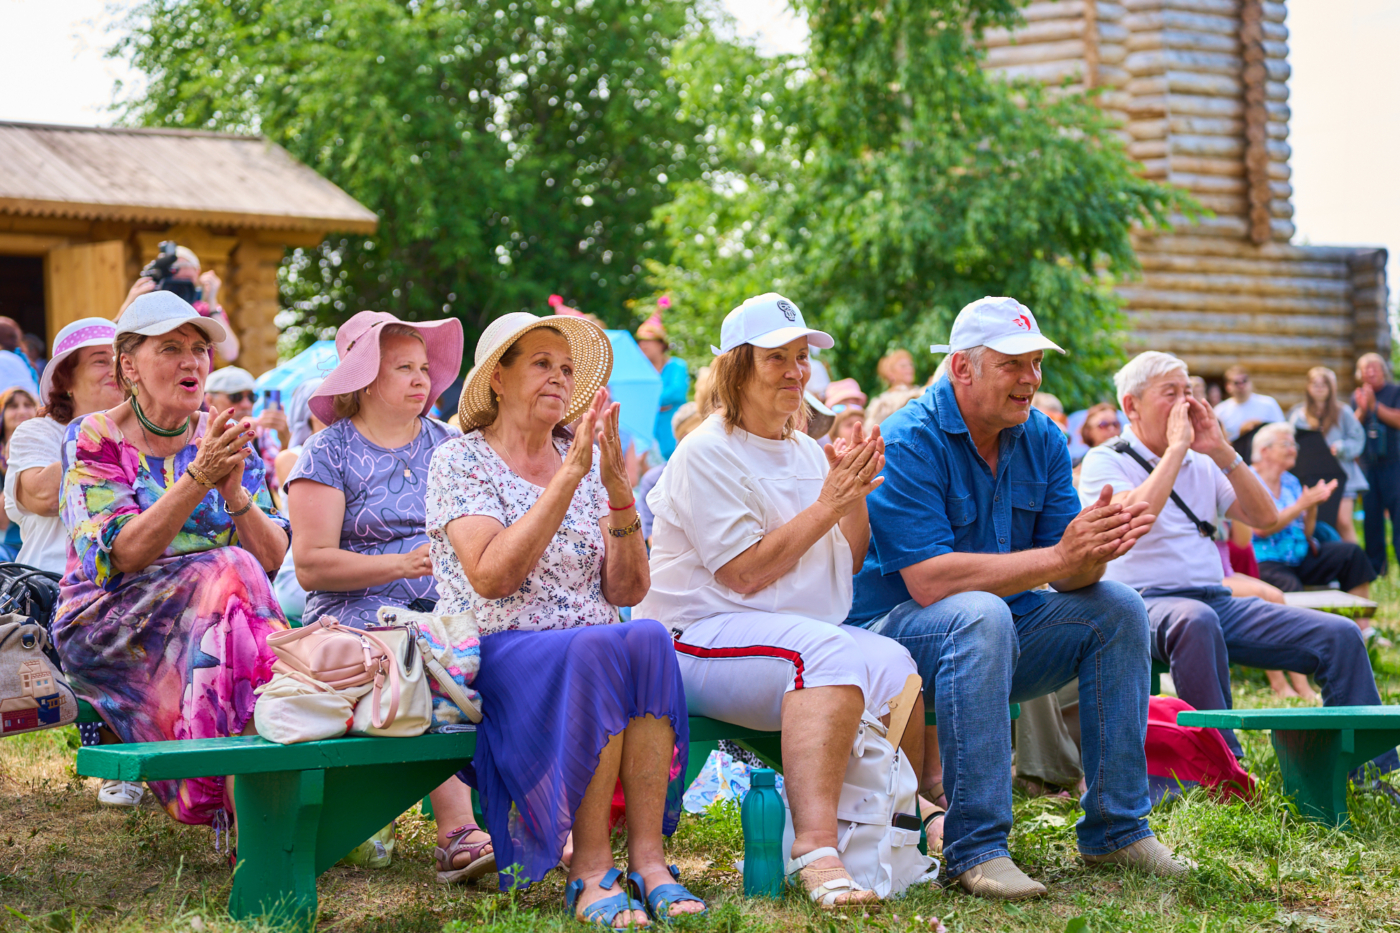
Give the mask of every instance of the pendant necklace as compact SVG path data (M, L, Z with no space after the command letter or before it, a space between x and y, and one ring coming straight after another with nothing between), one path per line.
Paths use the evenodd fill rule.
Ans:
M412 479L414 474L407 461L397 454L396 449L390 448L379 442L367 429L367 423L361 427L361 432L373 443L390 453L403 468L403 478ZM415 437L404 446L412 445L421 435L421 422L418 422L419 430Z

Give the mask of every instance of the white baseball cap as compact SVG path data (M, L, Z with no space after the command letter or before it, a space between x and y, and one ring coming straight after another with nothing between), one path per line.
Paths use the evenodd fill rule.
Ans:
M251 373L244 369L236 366L225 366L210 373L205 384L205 391L210 393L231 394L238 392L256 391L256 382Z
M1043 336L1030 309L1013 298L988 296L970 303L961 310L952 328L949 344L930 346L931 353L950 353L985 346L1002 353L1013 356L1038 350L1054 350L1065 353L1061 347Z
M134 333L146 336L158 336L172 332L187 324L192 324L201 330L210 341L217 344L227 340L227 332L218 320L200 315L191 305L170 291L159 290L146 293L136 298L121 315L116 324L115 332L117 336L127 333Z
M777 293L766 293L746 300L727 315L722 324L720 348L710 347L713 353L718 356L746 343L765 349L783 346L803 336L808 337L809 346L817 348L832 348L835 340L827 333L806 327L802 314L795 304Z

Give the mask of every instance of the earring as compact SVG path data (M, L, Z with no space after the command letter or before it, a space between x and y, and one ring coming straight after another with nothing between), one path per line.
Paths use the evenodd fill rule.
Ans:
M499 394L495 396L495 401L499 404L502 400L502 398Z

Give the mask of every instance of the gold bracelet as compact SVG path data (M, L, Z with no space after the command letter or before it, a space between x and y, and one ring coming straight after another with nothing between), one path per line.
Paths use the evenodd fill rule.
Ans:
M212 489L216 484L208 480L207 475L197 468L192 463L186 466L185 473L199 485L207 489Z
M608 530L610 535L617 538L623 538L633 534L641 529L642 523L640 515L637 515L632 522L623 528L619 529L609 525Z

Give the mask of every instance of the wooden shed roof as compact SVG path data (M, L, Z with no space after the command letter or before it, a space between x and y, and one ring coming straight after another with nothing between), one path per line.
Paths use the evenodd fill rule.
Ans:
M320 232L373 233L378 216L266 138L180 130L73 127L0 121L0 214L161 223L187 223Z

